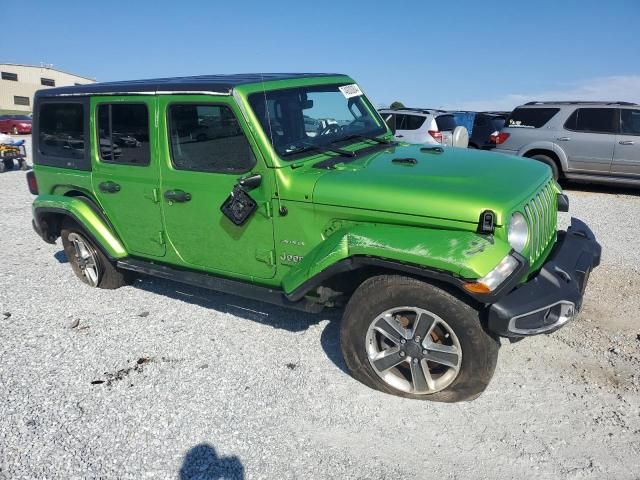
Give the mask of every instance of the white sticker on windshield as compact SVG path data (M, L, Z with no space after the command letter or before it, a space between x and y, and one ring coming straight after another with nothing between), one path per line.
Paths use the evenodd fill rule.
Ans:
M363 95L363 93L360 89L357 84L349 84L351 85L346 85L338 87L344 96L344 97L348 99L354 97Z

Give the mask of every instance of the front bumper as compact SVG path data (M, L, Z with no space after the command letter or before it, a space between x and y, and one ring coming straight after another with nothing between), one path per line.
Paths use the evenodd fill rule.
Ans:
M539 272L527 282L518 287L490 307L488 314L488 326L491 331L504 337L521 337L551 332L559 328L576 316L582 306L583 296L591 270L600 264L601 248L588 226L578 219L572 218L571 225L567 231L558 233L558 239L553 250Z

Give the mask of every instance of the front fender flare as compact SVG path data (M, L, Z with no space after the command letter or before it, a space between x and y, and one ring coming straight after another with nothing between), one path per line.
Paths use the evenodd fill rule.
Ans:
M113 230L108 221L101 212L96 211L96 207L89 202L83 201L82 197L70 197L58 195L39 195L33 203L32 207L35 230L47 241L58 236L59 232L51 232L51 219L66 215L76 221L80 226L102 250L112 260L127 257L127 252L123 244Z
M300 298L306 293L307 287L313 284L310 280L318 276L336 264L350 258L369 257L410 266L414 269L422 269L457 279L476 279L485 275L495 267L511 250L507 242L497 239L492 235L481 235L471 231L443 230L391 225L356 225L335 232L309 252L298 265L286 274L282 281L283 289L290 299Z

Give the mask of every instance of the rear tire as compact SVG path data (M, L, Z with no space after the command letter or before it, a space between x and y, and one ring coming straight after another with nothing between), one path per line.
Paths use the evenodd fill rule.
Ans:
M84 283L94 288L115 289L131 283L132 275L128 272L123 272L117 269L114 265L74 221L66 219L62 225L61 236L65 254L76 276Z
M554 179L557 180L559 179L559 170L557 165L553 158L549 156L542 154L539 154L528 157L539 161L548 165L551 169Z
M499 342L483 329L477 310L454 295L432 285L413 278L393 275L385 275L369 278L354 293L345 310L341 326L341 347L346 364L355 378L370 387L391 394L407 398L445 402L455 402L475 399L484 391L491 379L496 365L499 348Z

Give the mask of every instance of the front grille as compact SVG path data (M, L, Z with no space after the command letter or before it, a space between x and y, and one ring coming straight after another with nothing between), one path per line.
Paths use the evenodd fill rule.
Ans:
M529 256L530 264L533 264L545 250L549 243L555 239L557 228L557 195L550 181L542 187L524 207L524 211L529 227L530 234L529 239Z

